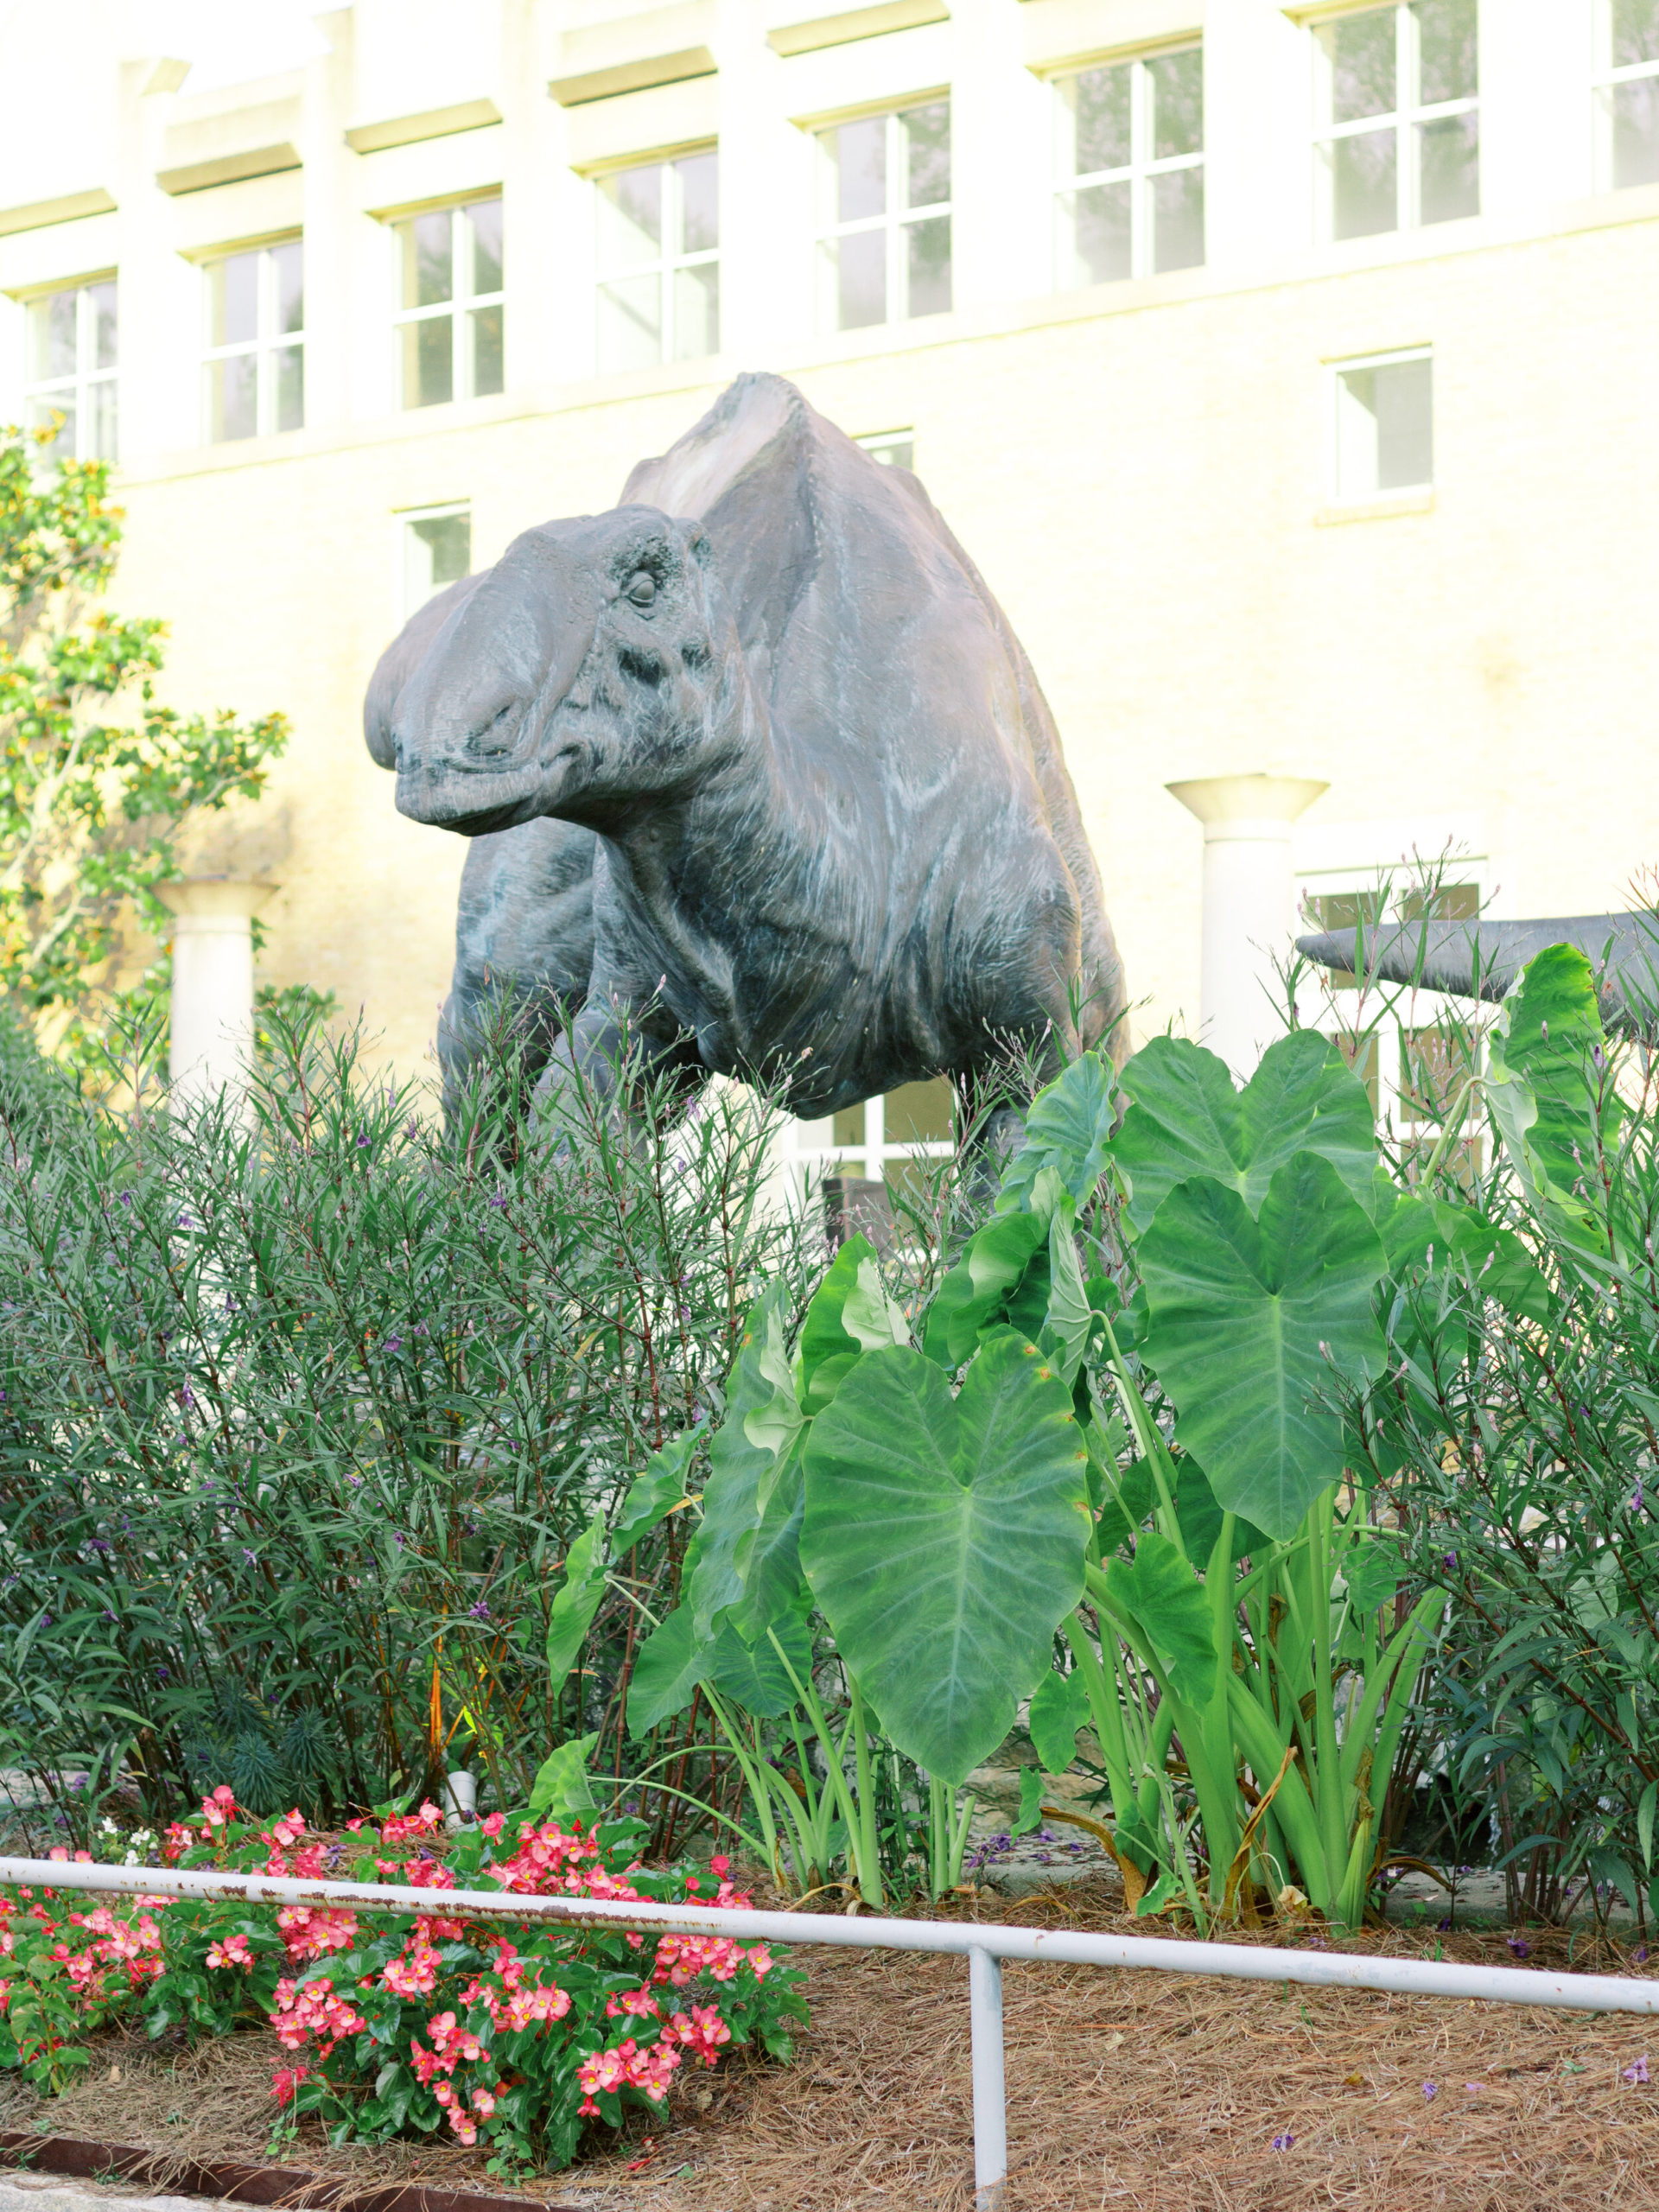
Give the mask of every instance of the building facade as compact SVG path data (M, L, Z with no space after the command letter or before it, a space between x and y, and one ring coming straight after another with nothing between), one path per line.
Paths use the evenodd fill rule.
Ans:
M1008 612L1054 707L1123 951L1140 1034L1198 1020L1202 830L1167 784L1260 772L1328 785L1295 828L1295 868L1329 914L1408 849L1457 851L1456 879L1501 914L1577 912L1615 906L1659 849L1655 581L1659 575L1659 0L890 0L824 16L822 0L366 0L315 16L315 56L283 75L193 92L184 58L124 49L118 5L66 0L0 27L10 130L0 147L0 419L63 419L59 447L111 454L128 521L118 603L171 621L170 688L181 703L289 713L296 736L264 803L215 833L198 864L270 876L264 978L332 989L411 1071L428 1053L448 969L461 842L402 821L359 737L360 696L374 659L418 601L542 519L610 506L635 460L665 448L741 369L780 371L844 429L916 470ZM807 1138L855 1149L868 1166L943 1132L915 1096Z

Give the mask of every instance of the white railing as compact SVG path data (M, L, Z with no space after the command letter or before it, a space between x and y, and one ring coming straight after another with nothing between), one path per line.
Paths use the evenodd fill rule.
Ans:
M492 1890L448 1890L339 1881L309 1881L253 1874L0 1858L0 1884L289 1904L332 1902L400 1912L453 1914L679 1933L718 1933L748 1941L914 1951L969 1957L976 2212L1002 2212L1007 2171L1001 1966L1003 1960L1052 1961L1122 1968L1590 2011L1659 2014L1659 1980L1166 1939L972 1923L719 1909L703 1906L524 1896Z

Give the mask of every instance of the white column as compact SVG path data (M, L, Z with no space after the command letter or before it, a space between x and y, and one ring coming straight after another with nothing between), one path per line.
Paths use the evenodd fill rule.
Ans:
M1274 1010L1279 995L1274 963L1289 954L1296 918L1291 836L1294 822L1329 786L1324 780L1249 774L1170 783L1167 790L1204 824L1200 1039L1243 1079L1252 1073L1262 1053L1284 1027Z
M276 887L268 882L206 875L158 887L158 895L173 913L169 1076L181 1103L240 1087L253 1036L253 967L251 918Z

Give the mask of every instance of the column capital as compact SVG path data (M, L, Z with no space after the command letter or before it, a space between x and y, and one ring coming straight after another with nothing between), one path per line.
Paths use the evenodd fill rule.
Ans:
M1169 782L1165 788L1204 824L1206 842L1254 836L1283 836L1303 812L1330 787L1326 780L1255 772Z
M280 887L266 880L210 874L188 878L156 886L156 895L187 932L228 927L243 929Z

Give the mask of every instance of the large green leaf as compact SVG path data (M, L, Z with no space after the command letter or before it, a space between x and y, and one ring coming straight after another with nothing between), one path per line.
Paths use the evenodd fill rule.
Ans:
M952 1371L971 1357L982 1330L1001 1325L1016 1307L1024 1321L1034 1305L1036 1317L1026 1332L1034 1335L1046 1308L1049 1291L1048 1215L1028 1211L997 1217L976 1234L961 1258L943 1280L929 1309L925 1338L926 1357Z
M781 1446L801 1424L783 1340L786 1288L780 1281L768 1287L747 1319L737 1360L728 1381L725 1414L709 1445L710 1473L702 1497L703 1516L683 1569L683 1582L699 1643L712 1642L719 1618L744 1594L735 1556L740 1541L757 1526L761 1516L760 1484L775 1476Z
M867 1355L813 1427L806 1452L806 1508L800 1555L843 1660L868 1691L892 1738L930 1772L954 1786L1006 1736L1018 1703L1050 1667L1053 1630L1077 1600L1089 1529L1084 1446L1060 1377L1015 1331L995 1332L971 1363L958 1398L937 1365L905 1347Z
M1033 1103L1027 1117L1023 1140L1004 1173L995 1209L998 1214L1028 1210L1034 1181L1046 1168L1054 1168L1077 1207L1086 1204L1104 1166L1110 1132L1120 1109L1112 1067L1098 1052L1090 1051L1071 1063Z
M594 1802L586 1766L599 1741L597 1731L556 1747L539 1769L532 1784L527 1810L533 1820L558 1821L594 1810Z
M1115 1604L1137 1626L1175 1695L1193 1705L1206 1703L1215 1687L1216 1655L1209 1602L1192 1566L1176 1546L1154 1531L1139 1536L1132 1562L1114 1557L1104 1569L1107 1589Z
M817 1413L828 1402L850 1364L865 1351L909 1341L909 1328L902 1310L886 1294L874 1248L861 1233L848 1238L815 1293L804 1317L799 1344L802 1399L809 1413Z
M636 1651L628 1694L626 1726L636 1739L647 1735L658 1723L689 1705L713 1653L713 1639L700 1643L694 1635L691 1608L684 1603L669 1615Z
M1489 1043L1489 1099L1510 1157L1534 1205L1548 1205L1571 1221L1599 1212L1604 1197L1597 1173L1598 1152L1615 1134L1623 1109L1611 1084L1603 1082L1605 1040L1591 964L1581 950L1560 944L1535 955L1509 995Z
M1223 1509L1243 1514L1276 1540L1287 1540L1318 1493L1339 1475L1344 1463L1341 1423L1319 1399L1339 1376L1356 1382L1377 1372L1384 1354L1370 1294L1386 1266L1382 1248L1370 1219L1327 1160L1303 1153L1277 1170L1268 1186L1258 1224L1238 1191L1198 1177L1173 1190L1140 1243L1139 1259L1152 1321L1144 1354L1178 1407L1176 1436L1199 1461Z
M1077 1734L1090 1722L1089 1698L1081 1675L1075 1672L1063 1675L1052 1670L1042 1678L1032 1697L1028 1714L1029 1732L1042 1772L1052 1775L1065 1774L1075 1759Z
M612 1536L613 1554L619 1558L685 1501L687 1476L691 1459L702 1434L702 1427L693 1427L665 1445L650 1458L645 1469L631 1485Z
M579 1652L606 1589L607 1560L603 1516L599 1515L570 1548L565 1563L565 1580L551 1605L546 1641L546 1655L551 1685L556 1693L564 1681Z
M796 1435L756 1494L765 1496L757 1525L740 1538L734 1556L742 1593L726 1616L747 1643L753 1644L791 1605L803 1584L798 1545L804 1507L804 1451L806 1429Z
M790 1663L786 1668L770 1636L765 1636L751 1649L730 1625L722 1630L702 1678L755 1716L772 1718L787 1712L798 1700L788 1668L804 1685L810 1679L812 1662L811 1643L804 1616L805 1607L798 1605L776 1621L772 1630Z
M1145 1230L1174 1187L1194 1176L1206 1176L1238 1192L1252 1215L1258 1214L1273 1176L1294 1154L1303 1151L1327 1159L1351 1191L1369 1209L1378 1156L1370 1096L1332 1043L1318 1032L1299 1030L1270 1046L1243 1091L1236 1090L1225 1065L1215 1055L1181 1038L1155 1037L1128 1063L1119 1080L1133 1101L1111 1147L1113 1160L1128 1185L1128 1216L1136 1230Z

